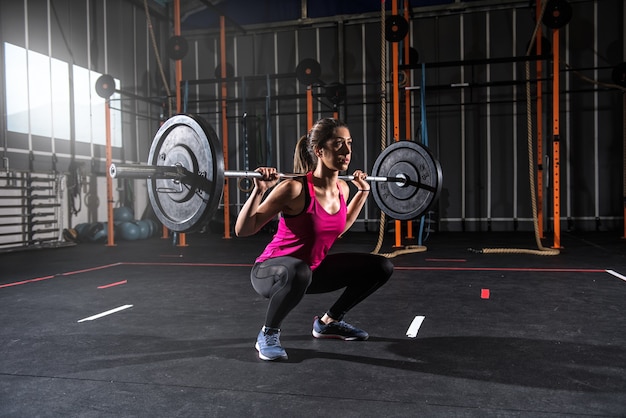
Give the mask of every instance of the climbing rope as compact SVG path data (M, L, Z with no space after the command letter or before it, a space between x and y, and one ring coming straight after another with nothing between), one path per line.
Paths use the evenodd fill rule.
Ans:
M387 103L386 96L387 92L386 79L386 75L387 71L386 66L386 50L385 27L386 13L384 0L381 0L381 13L380 36L381 43L380 50L380 63L381 69L380 82L381 114L381 129L380 133L381 137L381 152L385 149L387 140L387 126L386 122L387 116ZM385 214L382 210L379 222L379 231L378 240L375 249L371 252L374 254L378 254L383 242L384 238L386 218Z
M157 63L162 80L164 88L165 88L168 100L168 117L173 116L172 105L172 96L166 76L164 70L161 58L159 52L153 27L151 19L147 0L144 0L144 5L146 16L147 25L149 30L152 46L156 57Z
M387 68L386 64L387 58L387 54L385 32L386 16L385 5L385 1L381 0L381 55L380 59L381 71L381 82L380 86L381 94L381 153L386 148L387 142ZM375 249L371 253L380 255L388 258L392 258L398 255L425 251L427 247L421 246L408 246L389 253L379 253L381 247L384 239L386 220L386 214L381 210L378 239Z
M501 253L519 253L545 256L561 254L558 249L547 248L542 245L539 233L539 229L537 213L537 207L535 177L534 163L533 140L532 134L533 130L531 100L530 66L529 61L526 61L525 72L526 70L526 102L527 124L528 162L529 173L530 191L535 238L538 249L510 248L484 248L480 250L469 249L470 251L487 254ZM536 38L538 30L540 26L546 6L548 0L543 0L539 16L525 56L529 56Z

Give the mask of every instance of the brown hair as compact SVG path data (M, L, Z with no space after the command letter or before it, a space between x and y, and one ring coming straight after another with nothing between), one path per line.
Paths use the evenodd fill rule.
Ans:
M296 145L294 156L294 173L306 173L314 170L317 163L317 158L315 153L316 149L322 148L327 141L333 138L336 129L340 127L348 127L343 121L332 118L323 118L318 120L307 134L300 137Z

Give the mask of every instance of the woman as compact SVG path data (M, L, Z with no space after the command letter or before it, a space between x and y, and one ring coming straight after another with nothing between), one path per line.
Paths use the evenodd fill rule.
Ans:
M356 169L352 183L358 188L348 205L345 200L349 194L349 185L338 177L339 172L347 170L351 159L352 141L347 124L335 119L325 118L316 122L308 134L298 141L294 158L294 170L304 175L278 182L278 174L275 168L262 167L255 170L263 175L254 179L254 189L238 216L235 227L236 236L247 236L255 234L269 221L280 214L277 233L256 260L251 272L251 284L259 294L270 299L264 325L258 335L255 346L262 360L286 359L287 355L280 342L280 329L282 321L306 294L322 293L345 289L334 304L322 315L314 319L312 335L317 338L339 338L345 340L367 340L367 333L343 321L344 314L387 282L393 272L393 265L387 258L369 253L355 253L327 254L335 240L352 226L366 201L370 191L366 173ZM264 200L265 193L271 189Z

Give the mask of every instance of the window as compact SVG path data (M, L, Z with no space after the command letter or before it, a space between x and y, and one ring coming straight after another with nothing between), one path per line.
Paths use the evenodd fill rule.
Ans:
M26 133L30 131L29 127L28 82L28 75L26 71L26 50L14 46L10 44L5 43L5 55L6 97L7 121L7 129L10 131Z
M76 141L105 145L106 141L105 112L104 108L105 100L96 94L95 85L100 74L75 65L71 67L74 97L70 97L70 65L62 61L5 42L4 46L5 56L7 127L8 131L70 140L70 100L73 100ZM120 110L110 109L112 146L122 147L121 114ZM119 100L119 93L115 93L111 98ZM119 80L116 80L116 88L119 89Z
M94 144L106 145L106 138L105 111L104 109L105 100L96 93L95 87L97 79L102 75L78 66L73 66L74 88L74 107L76 138L77 141L89 142L92 140ZM121 112L112 108L110 111L111 135L111 140L112 146L121 147ZM119 93L115 93L111 96L111 100L119 99ZM119 80L115 79L116 90L119 90Z

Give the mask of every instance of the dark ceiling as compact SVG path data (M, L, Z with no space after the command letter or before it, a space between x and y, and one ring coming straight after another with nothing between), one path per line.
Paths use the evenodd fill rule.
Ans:
M220 16L225 16L229 25L241 28L252 25L270 25L282 22L292 22L307 19L318 19L341 15L358 15L379 12L381 8L381 0L180 0L181 18L181 31L215 30L219 29ZM439 6L460 2L456 0L398 0L398 7L403 7L407 1L410 8L433 6ZM175 0L152 0L162 8L172 8ZM391 0L386 0L385 5L387 10L391 10ZM473 0L462 0L462 2L468 2Z

